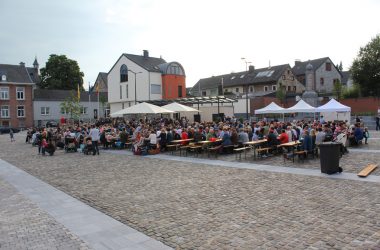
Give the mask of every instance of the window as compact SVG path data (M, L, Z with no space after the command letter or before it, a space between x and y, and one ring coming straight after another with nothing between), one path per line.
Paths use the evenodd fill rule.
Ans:
M23 106L17 106L17 117L25 117L25 107Z
M289 76L290 74L290 70L288 68L287 73Z
M267 92L268 90L268 86L264 86L264 91Z
M120 84L120 92L119 90L120 94L120 99L122 99L122 86Z
M81 107L80 110L81 114L87 114L88 113L87 110L88 110L87 107Z
M239 88L236 88L235 92L238 93L239 93Z
M294 76L291 76L290 78L293 82L294 80Z
M207 95L206 91L202 91L202 96L206 96Z
M182 86L178 86L178 97L182 97L183 96L182 93Z
M291 86L287 86L287 91L291 91Z
M324 83L324 78L320 78L320 84L323 85Z
M331 63L326 63L325 65L326 71L331 71Z
M6 81L7 78L6 75L2 75L2 79L0 80L5 81Z
M276 91L277 87L276 85L272 85L272 91Z
M123 64L120 69L120 82L127 82L128 80L128 67L124 64Z
M41 115L45 116L50 115L50 108L48 107L41 107Z
M155 84L151 84L151 94L161 94L161 85Z
M285 80L286 78L286 76L284 75L282 75L282 79Z
M240 76L240 78L244 78L245 74L244 74Z
M9 99L9 87L1 87L0 90L0 99L7 100Z
M9 118L9 106L5 105L3 106L1 106L1 118Z
M68 114L68 111L66 109L62 108L61 107L61 111L60 109L61 114L65 115L63 114Z
M236 78L236 76L232 76L231 79L232 80Z
M296 86L293 86L293 91L296 92Z
M129 89L127 84L126 87L126 98L129 98L129 91L128 93Z
M122 108L123 110L125 106L123 102L122 104Z
M250 92L253 92L253 86L250 86Z
M24 100L24 94L25 88L23 87L17 87L16 90L16 96L17 100Z

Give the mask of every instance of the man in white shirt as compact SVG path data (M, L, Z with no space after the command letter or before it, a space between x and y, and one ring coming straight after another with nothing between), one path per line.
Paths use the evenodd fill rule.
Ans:
M99 129L94 126L96 125L92 125L89 134L90 138L91 137L93 148L93 154L94 156L97 152L98 156L99 154L98 142L100 139L100 135Z

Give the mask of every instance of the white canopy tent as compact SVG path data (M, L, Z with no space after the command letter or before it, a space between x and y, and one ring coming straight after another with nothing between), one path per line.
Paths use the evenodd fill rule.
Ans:
M263 108L255 110L255 114L283 114L285 109L277 105L276 103L272 102L270 104Z
M316 107L316 112L320 112L320 115L323 116L325 121L329 121L340 120L345 120L350 121L351 113L351 107L346 106L340 103L334 99L331 99L329 102L317 108Z
M111 117L122 117L123 115L130 114L152 114L169 113L173 113L173 111L167 109L151 104L144 102L135 105L110 114Z
M284 110L284 113L314 113L316 112L316 108L310 105L301 99L298 103L291 107Z
M198 110L188 106L180 104L176 102L174 102L161 107L170 110L174 112L202 112Z

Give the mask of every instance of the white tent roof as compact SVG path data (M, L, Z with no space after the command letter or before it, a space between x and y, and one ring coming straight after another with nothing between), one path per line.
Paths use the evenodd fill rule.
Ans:
M317 108L316 107L316 112L349 112L351 111L351 107L346 106L340 103L334 99L331 99L329 102Z
M175 112L200 112L200 111L191 107L177 103L178 102L174 102L161 107Z
M143 103L137 104L135 105L110 114L111 117L121 117L126 114L149 114L168 113L173 113L173 111L167 109L151 104L144 102Z
M265 114L280 113L284 113L284 111L285 109L277 105L276 103L272 102L269 105L263 108L255 110L255 114Z
M285 113L310 113L315 112L316 108L310 105L301 99L298 103L293 106L289 108L285 109Z

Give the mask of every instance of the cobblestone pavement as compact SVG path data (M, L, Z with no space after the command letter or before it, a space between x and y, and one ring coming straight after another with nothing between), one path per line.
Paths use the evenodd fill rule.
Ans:
M210 166L206 164L200 164L152 159L136 156L105 154L98 156L87 156L77 153L65 153L59 150L53 157L37 155L37 149L23 143L20 139L21 134L17 134L17 143L9 143L9 137L0 136L0 158L5 160L118 220L172 247L180 249L374 249L380 249L380 202L380 183L330 179L309 176ZM361 153L350 153L353 160ZM266 159L259 162L266 165ZM358 161L358 165L365 164Z
M84 242L79 239L60 224L55 221L51 216L41 210L33 203L27 199L12 186L0 178L0 249L48 249L60 249L64 250L75 249L89 249Z

